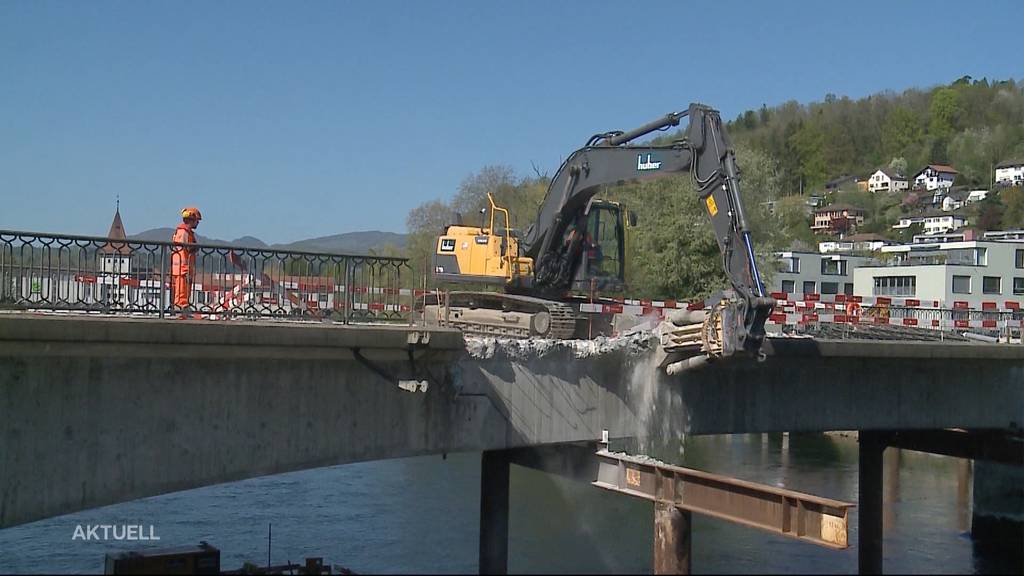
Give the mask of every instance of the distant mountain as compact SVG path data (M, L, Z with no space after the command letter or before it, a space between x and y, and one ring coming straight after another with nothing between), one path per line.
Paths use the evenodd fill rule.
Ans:
M339 253L366 254L372 250L377 251L389 245L399 248L405 248L407 241L407 235L390 232L372 231L359 231L321 237L273 246L278 249L299 251Z
M198 243L212 245L224 245L239 246L247 248L264 248L268 245L257 238L250 236L246 236L233 240L229 241L207 237L200 234L196 234L196 239ZM133 235L128 235L129 239L145 241L170 241L176 229L167 227L162 227L149 230Z
M282 250L333 253L366 254L372 251L378 251L389 245L399 248L404 248L407 241L407 235L389 232L373 231L359 231L302 240L290 243L269 245L256 237L246 236L230 241L206 237L200 234L195 235L199 244L240 246L246 248L268 248ZM145 241L170 241L175 229L167 227L163 227L144 231L130 236L129 239Z

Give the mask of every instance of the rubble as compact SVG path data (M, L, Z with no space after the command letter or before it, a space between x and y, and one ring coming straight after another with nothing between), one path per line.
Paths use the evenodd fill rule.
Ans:
M489 359L499 352L510 359L524 359L542 357L557 350L571 350L575 358L589 358L623 350L630 355L635 356L650 350L657 342L657 337L652 331L641 328L616 337L599 336L590 340L559 340L538 338L524 339L472 336L466 334L465 339L467 352L474 358Z

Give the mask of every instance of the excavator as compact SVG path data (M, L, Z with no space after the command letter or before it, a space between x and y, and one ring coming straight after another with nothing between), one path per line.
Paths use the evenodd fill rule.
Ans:
M501 292L473 291L441 292L437 302L424 308L427 317L470 334L565 339L579 337L588 320L580 311L580 295L621 291L624 285L625 229L635 223L634 216L617 203L596 199L604 187L635 181L689 174L711 222L731 289L724 290L709 311L677 311L661 334L663 348L672 354L665 362L683 370L708 359L736 354L760 355L765 323L774 305L760 278L740 190L734 150L723 127L719 112L703 104L691 104L687 110L671 113L633 130L598 133L565 160L551 181L535 222L521 235L511 227L508 209L497 206L489 193L489 218L479 226L449 225L437 239L433 272L437 281L497 285ZM631 144L640 137L679 125L687 117L689 126L679 139L663 145Z

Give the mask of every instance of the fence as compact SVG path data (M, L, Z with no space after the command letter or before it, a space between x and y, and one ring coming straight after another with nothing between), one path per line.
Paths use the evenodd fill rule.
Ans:
M415 293L402 285L412 277L407 258L287 251L224 245L193 244L195 262L188 308L175 308L171 270L172 253L183 248L169 242L127 240L0 230L0 308L21 310L97 312L163 317L194 313L210 319L257 318L351 322L409 322Z
M965 302L954 302L948 305L939 301L907 298L867 297L838 295L771 293L777 304L767 323L769 327L776 326L787 332L804 327L824 324L888 326L909 329L927 329L939 331L973 332L1020 340L1024 328L1024 311L1017 300L983 303L981 309L973 309ZM623 314L661 318L674 309L700 310L707 306L704 301L688 302L681 300L641 300L617 298L615 304L605 303L581 304L580 311L586 313Z

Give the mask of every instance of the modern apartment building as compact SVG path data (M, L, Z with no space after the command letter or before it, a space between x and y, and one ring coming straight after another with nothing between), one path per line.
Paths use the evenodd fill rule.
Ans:
M833 295L854 293L854 280L853 271L858 267L876 263L875 259L869 257L838 254L824 254L813 252L789 252L776 252L777 267L769 283L769 292L784 292L790 295L811 294Z
M867 297L886 296L940 301L945 307L952 307L954 302L966 302L969 307L981 309L983 303L996 303L1001 309L1007 301L1024 302L1024 241L976 241L921 243L883 247L880 252L883 256L884 264L859 267L854 270L854 295Z

